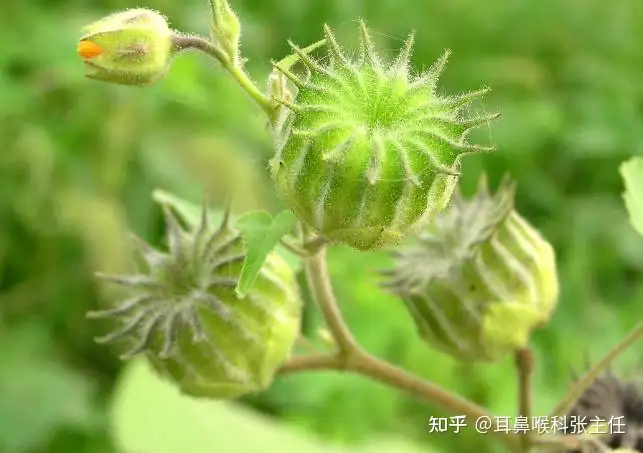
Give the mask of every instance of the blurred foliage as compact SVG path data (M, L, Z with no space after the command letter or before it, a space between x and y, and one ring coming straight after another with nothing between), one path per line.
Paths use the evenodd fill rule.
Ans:
M198 203L205 187L214 191L232 185L241 192L237 212L260 206L274 214L281 209L268 183L266 167L272 151L263 115L216 65L200 55L182 55L159 86L143 89L113 86L85 79L75 49L79 27L115 10L135 6L158 8L180 29L207 34L206 1L149 0L135 5L129 0L30 0L0 5L0 304L0 453L160 453L164 451L125 451L115 442L109 412L118 379L131 377L109 350L92 343L101 328L83 317L103 299L91 275L95 270L116 271L130 265L127 230L159 245L162 232L161 215L150 194L157 187ZM643 3L639 0L499 0L495 1L327 0L232 0L243 24L242 44L250 72L264 83L271 61L288 54L287 38L305 46L320 39L322 23L328 22L349 46L357 43L357 18L364 17L374 29L379 46L393 52L412 28L416 30L415 68L427 68L447 47L454 51L441 84L449 93L491 86L494 90L484 105L487 111L502 110L503 118L478 134L498 146L497 153L468 158L464 170L463 191L470 194L484 169L495 183L507 171L519 180L517 209L545 234L557 249L562 290L560 305L550 325L533 338L538 361L536 381L537 410L546 412L569 384L569 367L580 367L585 354L596 360L638 320L643 292L643 242L628 223L621 195L623 188L618 169L622 161L643 151ZM396 391L358 377L322 372L280 378L269 392L239 403L328 443L362 445L384 436L402 437L427 447L421 451L498 451L488 438L472 431L446 435L427 434L430 416L447 415ZM463 394L507 417L515 413L515 379L511 360L492 366L461 364L425 347L418 339L400 302L376 290L377 272L389 259L381 253L360 253L338 247L330 256L331 271L343 309L359 340L373 352ZM172 402L142 397L129 403L131 424L155 412L172 411ZM312 339L322 323L312 307L306 314L305 326ZM639 358L634 350L618 364L624 370L632 369ZM209 422L215 428L226 415L214 415ZM382 444L385 451L407 448ZM250 429L239 427L239 437Z

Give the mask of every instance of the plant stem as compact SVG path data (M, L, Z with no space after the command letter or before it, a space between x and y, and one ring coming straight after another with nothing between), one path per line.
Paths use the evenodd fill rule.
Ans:
M320 244L315 252L305 261L306 275L315 301L322 313L325 321L339 348L342 354L348 356L356 351L360 349L352 334L347 326L339 309L333 291L327 267L326 258L326 245Z
M580 379L555 407L551 412L549 417L562 416L567 413L601 373L605 371L615 359L634 343L643 337L643 321L633 328L627 336L616 345L592 368Z
M179 51L190 49L198 50L218 60L221 64L233 77L236 81L263 110L272 121L274 118L275 110L269 97L261 92L240 65L230 61L227 55L216 45L205 38L199 36L176 33L173 36L174 47Z
M518 438L514 433L496 429L496 418L482 407L447 390L431 382L424 380L378 358L364 350L356 341L344 320L334 295L327 267L326 254L326 245L320 244L309 258L305 260L306 274L314 299L323 315L325 321L339 348L338 354L295 357L280 370L282 374L315 370L333 370L353 372L415 395L429 403L438 405L458 415L465 415L471 424L482 417L489 421L492 427L487 431L498 436L509 446L515 449Z
M515 362L517 371L518 383L518 397L519 403L518 412L518 416L526 418L528 421L532 420L531 380L534 364L534 359L532 351L527 347L516 351L515 356ZM529 453L532 446L530 428L521 435L523 453Z

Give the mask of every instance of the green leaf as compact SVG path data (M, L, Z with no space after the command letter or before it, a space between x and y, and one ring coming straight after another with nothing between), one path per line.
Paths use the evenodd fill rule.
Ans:
M200 220L202 207L181 198L171 193L160 189L153 190L152 198L158 203L170 207L187 225L196 225ZM301 259L279 243L274 250L288 263L295 273L300 271L302 267ZM217 224L221 222L224 214L222 209L209 209L210 218L213 224Z
M251 287L267 256L285 235L291 232L297 220L293 213L289 210L284 210L273 218L266 211L257 211L248 213L239 218L236 224L242 235L246 250L246 256L236 290L239 296L243 297Z
M623 196L630 220L630 222L634 228L639 234L643 235L643 157L634 157L620 165L620 172L624 181L625 189Z
M327 445L277 422L264 417L251 410L231 402L192 398L181 394L176 387L156 374L144 359L129 362L116 385L110 410L112 433L119 451L142 453L206 453L231 451L231 445L235 453L271 453L294 452L319 453L377 453L391 451L402 453L430 453L435 450L416 448L403 441L386 439L350 449ZM385 448L395 446L394 450Z

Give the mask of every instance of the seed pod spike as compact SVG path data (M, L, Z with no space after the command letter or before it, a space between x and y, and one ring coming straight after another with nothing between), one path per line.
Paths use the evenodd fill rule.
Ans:
M113 344L124 361L142 354L161 375L172 380L185 395L215 399L226 399L263 390L271 384L278 370L289 357L300 330L301 306L299 291L292 269L276 252L269 253L257 274L255 283L244 299L238 298L234 290L240 277L247 252L232 220L231 197L226 197L224 216L219 226L210 225L206 196L199 220L187 221L185 227L165 208L168 236L168 250L163 259L152 263L144 274L131 276L111 276L109 280L121 284L126 294L125 301L113 304L114 308L87 314L92 318L108 318L117 324L111 331L95 340L101 344Z
M493 149L466 141L466 130L485 120L458 110L459 104L467 99L443 97L435 93L435 83L446 61L446 54L432 66L428 77L412 78L410 64L414 36L412 32L396 58L386 65L378 54L366 24L361 20L359 27L361 35L359 56L353 61L341 47L329 27L324 27L330 63L301 56L311 74L290 103L297 107L282 109L284 126L275 133L276 152L271 164L271 175L280 198L310 230L334 243L341 243L358 250L373 250L400 243L415 229L447 206L461 175L461 157Z

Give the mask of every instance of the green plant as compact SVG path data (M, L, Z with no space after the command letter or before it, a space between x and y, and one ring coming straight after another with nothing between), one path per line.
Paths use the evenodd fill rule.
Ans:
M239 50L240 23L226 1L211 1L213 40L172 32L170 46L154 44L168 36L149 28L117 25L101 31L102 21L89 27L93 33L84 37L78 52L93 70L98 57L112 55L101 79L119 83L148 82L163 74L174 53L195 48L217 59L265 113L275 135L275 154L271 167L275 185L288 209L274 217L262 212L247 213L235 221L244 243L243 265L230 271L233 283L226 306L246 304L267 265L265 261L279 243L303 260L308 284L330 330L336 349L328 354L288 357L280 355L271 364L270 378L278 366L281 374L326 369L354 372L410 392L429 403L438 404L470 419L495 418L483 408L376 358L359 346L344 322L333 293L325 261L326 248L339 241L363 251L408 241L418 250L413 242L448 216L458 215L459 205L448 206L459 177L459 158L468 152L491 150L464 142L469 130L494 118L465 115L464 107L484 92L480 91L457 97L438 97L434 86L447 58L440 59L425 75L416 80L408 78L408 60L412 42L410 38L398 58L387 71L373 48L366 25L362 24L362 51L358 61L349 61L326 27L326 41L301 49L293 45L294 54L277 63L268 83L268 95L258 88L245 72ZM434 275L426 275L422 265L406 269L402 298L431 282L430 301L438 310L419 310L417 300L406 299L418 326L435 326L422 332L427 338L439 328L456 332L451 343L478 338L481 349L467 358L493 358L509 352L516 354L519 383L519 416L531 418L530 375L534 365L527 343L531 329L546 322L556 300L556 271L551 256L535 262L532 255L516 252L500 241L506 252L503 266L491 265L488 271L503 284L526 278L505 294L491 294L498 285L488 285L463 297L453 293L473 283L472 273L463 272L455 287L453 281L435 287ZM518 432L516 423L507 429L490 430L511 449L530 452L535 446L573 450L602 444L593 436L553 433ZM638 327L603 360L590 370L554 410L551 416L568 414L615 357L642 335L643 328ZM201 347L187 338L170 375L184 392L196 394L177 376L214 358L223 349ZM483 254L485 234L453 245L448 229L437 245L456 257L446 264ZM484 233L501 236L504 231L495 220L493 204L467 213L467 228L483 223ZM505 307L486 329L486 313L468 314L466 305L439 306L451 301L472 303L492 307ZM135 352L143 352L156 364L172 355L153 343L140 343ZM330 48L330 65L324 66L308 55L324 43ZM181 278L181 292L204 289L192 278ZM189 296L185 303L207 315L207 303ZM511 310L514 302L524 306L543 305L544 311ZM232 344L232 354L243 359L246 343ZM285 334L277 349L290 349L292 338ZM256 333L243 322L232 334ZM204 260L194 264L206 277L211 271ZM148 338L135 330L137 324L126 324L136 340ZM101 41L94 38L100 31L110 33L114 41ZM518 223L526 236L537 234L521 219ZM260 385L243 388L254 392L268 385L263 374ZM111 311L118 319L133 322L140 318L123 318L123 310ZM305 75L294 74L292 67L303 62ZM447 321L439 314L445 307L454 311ZM540 238L537 246L546 249L550 246ZM175 302L175 298L161 299L161 305ZM176 203L165 203L168 209L177 210ZM453 266L436 270L449 274ZM434 254L428 253L421 258L428 262ZM627 202L633 212L635 204L631 197ZM135 281L150 286L158 281ZM391 286L401 289L399 277ZM185 269L175 266L173 272L182 273ZM157 313L153 300L149 313ZM215 328L207 333L214 338L217 333ZM542 274L542 284L534 274ZM463 322L471 315L473 323ZM131 77L121 77L125 70Z

